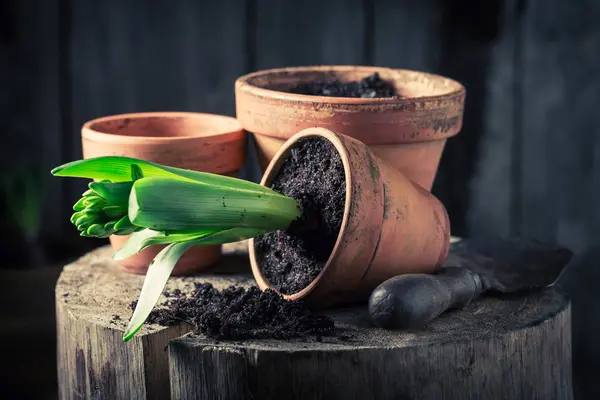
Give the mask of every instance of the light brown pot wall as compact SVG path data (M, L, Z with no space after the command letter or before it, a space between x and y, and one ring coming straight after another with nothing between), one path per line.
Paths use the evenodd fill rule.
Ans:
M220 115L178 112L155 112L147 113L126 114L104 117L87 122L82 128L83 158L90 158L113 155L132 157L175 167L231 176L235 176L245 161L246 137L242 127L236 119ZM221 246L195 246L186 252L176 265L173 275L182 275L193 274L216 262L221 254ZM139 254L119 262L126 270L136 273L145 274L149 263L164 246L151 246ZM128 236L113 236L109 239L115 251L124 244Z
M237 116L245 130L254 133L263 169L285 141L299 131L311 127L321 127L356 138L366 144L380 157L390 165L403 172L405 176L430 191L447 138L457 134L461 130L466 89L459 83L442 76L415 71L373 67L349 66L320 66L287 68L259 71L239 78L236 82L236 104ZM359 80L377 71L383 79L393 82L402 98L385 98L373 99L312 96L288 93L284 91L299 83L336 78L345 81Z
M450 225L446 210L439 200L430 193L404 176L401 172L376 157L366 145L355 139L320 128L309 128L292 137L277 153L268 167L261 183L267 187L277 174L290 149L300 140L313 137L322 137L332 142L340 154L345 168L346 182L346 201L343 221L337 241L328 261L318 277L301 292L283 296L291 300L302 299L315 307L324 307L359 300L366 300L371 291L380 283L394 276L406 273L433 273L446 258L449 249L450 235ZM271 286L262 274L254 249L254 240L250 240L249 251L253 274L260 288L264 289Z

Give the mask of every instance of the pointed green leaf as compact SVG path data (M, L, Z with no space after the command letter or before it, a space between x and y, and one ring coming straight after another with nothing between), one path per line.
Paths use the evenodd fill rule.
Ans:
M158 301L162 292L175 265L181 256L191 247L195 244L194 240L189 242L175 243L168 246L160 252L150 264L145 278L138 302L124 334L123 341L126 342L132 338L141 327Z
M147 247L152 245L177 243L187 241L194 240L197 245L215 245L235 242L259 236L268 232L267 230L254 229L250 228L234 228L223 230L209 230L190 232L165 234L167 233L145 229L134 233L123 246L113 255L113 259L118 260L123 260L137 254Z
M129 235L135 232L139 229L143 229L142 228L138 228L133 226L125 228L118 229L120 230L115 230L114 234L117 235L124 236Z
M195 181L213 185L225 186L255 191L263 193L277 193L271 189L252 182L230 177L219 175L182 169L158 164L133 158L116 156L100 157L74 161L57 167L52 170L52 174L56 176L67 177L75 177L102 180L108 180L112 182L122 182L131 181L131 166L136 165L141 170L143 177L166 177L174 179L182 179Z
M116 222L112 221L110 222L109 222L104 225L104 229L108 232L112 232L111 233L114 231L114 227Z
M237 242L240 241L260 236L271 231L271 230L248 228L234 228L218 231L213 234L204 236L196 241L196 245L213 245Z
M164 235L162 232L155 231L148 229L143 229L143 230L133 233L131 237L127 241L117 252L113 254L113 259L118 260L123 260L128 258L138 253L148 246L148 242L154 237Z
M115 224L114 229L117 230L127 229L133 226L130 221L127 215L126 215L123 217Z
M113 255L113 259L118 260L123 260L132 256L138 253L148 246L159 244L167 244L192 240L195 240L218 232L218 230L211 230L183 233L165 234L165 233L148 229L144 229L133 234L124 245Z
M143 173L141 169L138 165L134 164L131 164L131 175L132 181L135 181L139 179L143 178Z

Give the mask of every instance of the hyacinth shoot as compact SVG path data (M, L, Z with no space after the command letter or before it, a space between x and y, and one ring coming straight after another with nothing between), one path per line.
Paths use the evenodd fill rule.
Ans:
M81 236L101 238L106 238L112 235L128 235L144 228L134 226L130 221L128 215L128 201L133 182L123 182L113 183L106 180L99 182L91 182L89 185L89 190L82 194L82 198L72 207L75 211L71 218L71 222L75 225L80 232Z
M108 156L76 161L55 168L51 173L56 176L93 179L88 189L75 204L71 221L77 228L82 236L105 238L111 235L131 235L126 244L114 254L114 259L123 259L138 253L148 246L158 244L168 245L156 257L149 266L136 308L124 335L124 341L130 340L141 327L156 304L177 261L191 246L229 243L258 236L271 231L286 229L301 215L301 209L297 201L258 184L230 177L176 168L127 157Z

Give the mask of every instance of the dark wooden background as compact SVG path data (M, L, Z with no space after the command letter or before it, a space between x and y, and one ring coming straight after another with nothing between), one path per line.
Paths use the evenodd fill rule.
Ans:
M449 209L454 235L494 234L527 236L560 242L572 248L578 255L560 282L573 297L575 379L578 398L600 398L596 374L600 369L599 270L596 266L600 247L600 0L448 0L303 0L136 1L130 0L4 0L0 2L0 152L1 181L0 270L7 270L1 281L10 283L15 296L36 296L26 282L18 293L17 276L40 279L32 266L58 265L99 243L80 239L68 223L69 209L85 183L49 177L52 166L81 157L79 128L85 120L109 114L140 111L181 110L234 114L233 82L241 74L264 68L318 64L363 64L415 69L447 75L464 83L468 91L464 130L448 143L433 191ZM27 321L44 318L52 324L51 309L32 306L22 313L8 295L1 308L13 310L12 322L32 334ZM0 380L12 375L12 390L20 385L31 388L36 378L2 368ZM33 352L30 360L13 361L19 366L45 362L53 366L53 356L37 361L42 351ZM39 298L51 303L54 274L49 273L47 289L39 289ZM54 371L36 371L36 375L50 374L45 384L52 390ZM251 161L243 176L257 180ZM22 345L7 333L8 348Z

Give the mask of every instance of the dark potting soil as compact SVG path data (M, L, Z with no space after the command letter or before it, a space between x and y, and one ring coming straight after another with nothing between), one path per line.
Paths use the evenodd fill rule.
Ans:
M317 81L299 84L289 90L290 93L321 96L361 98L379 98L400 97L397 92L394 86L381 78L377 72L358 81L348 82L344 83L336 79L324 81Z
M204 334L209 337L225 340L238 340L254 338L266 338L285 339L315 335L319 341L321 336L334 334L334 322L330 318L312 313L302 302L287 301L273 290L260 291L256 286L246 289L236 286L231 286L221 291L216 290L211 284L195 284L195 289L188 297L181 292L171 293L163 307L153 310L147 321L165 326L175 325L183 321L194 326L194 332ZM134 310L136 301L130 305Z
M263 275L276 289L285 294L295 293L304 288L314 280L323 268L335 244L341 226L344 210L346 193L344 168L340 157L333 144L324 139L309 139L299 143L290 153L271 185L272 188L299 201L303 210L302 218L294 222L287 231L276 231L255 239L255 250Z

